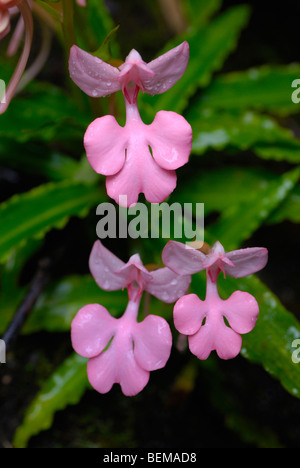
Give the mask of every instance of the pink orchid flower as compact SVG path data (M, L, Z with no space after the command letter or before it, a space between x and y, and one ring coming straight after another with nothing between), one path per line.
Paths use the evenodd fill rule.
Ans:
M129 295L130 299L134 299L135 294L141 295L145 291L166 303L173 303L180 297L185 294L189 287L192 277L188 274L178 274L166 267L149 272L142 262L138 254L133 255L126 264L103 246L99 240L94 244L89 261L89 266L91 273L99 287L107 291L114 291L128 288Z
M113 116L106 116L96 119L88 128L84 137L84 144L88 160L91 166L97 173L107 176L106 185L108 195L122 206L131 206L137 203L139 196L142 192L150 203L161 203L173 192L177 183L176 170L188 162L192 144L192 128L183 117L171 111L159 111L151 125L145 125L140 116L137 104L137 96L140 89L152 95L163 93L172 87L180 78L186 69L189 55L189 45L185 42L179 46L147 64L135 50L131 51L124 64L117 68L112 66L74 46L70 55L70 74L75 83L88 95L96 97L105 96L121 89L125 97L126 109L126 124L122 128Z
M151 371L163 368L168 360L170 355L172 343L172 335L167 321L161 317L149 315L141 322L137 323L137 318L140 300L129 300L127 308L123 316L119 319L113 318L105 308L97 304L87 305L78 312L72 323L71 332L72 344L77 353L88 358L87 371L90 384L100 393L107 393L115 383L119 383L123 393L127 396L134 396L144 388L148 382Z
M248 333L254 329L259 312L259 307L255 298L246 292L236 291L226 301L219 297L217 286L217 278L220 272L238 278L252 274L264 268L268 259L268 251L264 248L251 248L238 250L227 253L218 241L213 247L208 255L179 243L171 241L164 249L162 257L165 264L175 272L183 274L194 274L205 269L207 273L207 286L206 297L204 301L200 300L197 295L191 294L180 298L174 306L174 323L177 330L184 335L188 335L189 347L192 353L202 360L207 359L211 352L215 350L221 359L230 359L236 357L240 352L242 344L241 334ZM224 319L228 322L229 326L225 323Z
M69 68L71 78L83 92L92 97L104 97L113 93L119 90L123 90L124 95L127 96L127 100L132 101L126 89L131 82L134 86L134 91L133 96L136 101L137 93L136 87L151 95L160 94L169 90L183 75L187 67L189 56L189 46L186 41L147 64L136 50L132 50L127 57L124 64L117 68L86 52L74 45L71 49L70 53Z
M0 114L5 112L15 92L26 66L29 56L31 48L33 32L33 22L31 10L27 0L0 0L0 39L10 31L10 14L9 9L16 6L19 9L23 19L25 31L25 39L23 49L13 75L6 89L5 99L0 104Z
M137 321L142 292L146 291L165 302L174 302L187 291L191 280L190 276L181 277L167 268L163 268L150 272L143 266L139 255L133 255L127 264L123 262L97 241L94 245L90 258L90 269L98 285L105 290L111 291L128 288L129 302L125 312L120 319L113 318L103 306L96 304L87 305L80 310L72 321L71 330L71 339L74 350L79 354L88 358L87 371L89 382L99 393L107 393L115 383L119 383L124 394L128 396L133 396L140 392L147 384L150 376L150 371L161 369L166 365L170 355L172 344L172 334L167 321L159 316L149 315L141 322Z

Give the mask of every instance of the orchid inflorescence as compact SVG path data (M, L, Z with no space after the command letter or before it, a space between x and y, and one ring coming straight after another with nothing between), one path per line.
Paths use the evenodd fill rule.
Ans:
M150 372L164 367L170 357L172 346L172 333L166 318L146 313L140 321L139 309L144 294L150 295L167 304L173 304L174 325L180 336L187 336L190 352L201 360L207 359L213 350L222 359L232 359L240 353L242 345L242 335L253 331L259 312L259 305L253 296L243 291L236 291L227 299L220 299L217 283L220 274L240 278L260 271L267 263L268 253L266 248L247 248L226 253L219 240L207 250L175 241L168 241L162 252L162 267L151 268L144 266L139 254L134 254L126 264L113 254L98 239L93 246L89 262L90 271L97 285L105 291L128 290L128 304L124 313L120 318L113 317L107 309L98 304L89 304L79 310L72 322L71 337L73 348L80 355L88 359L87 372L90 383L100 393L107 393L115 383L119 383L124 394L130 397L140 392L148 383ZM99 98L121 91L125 100L126 122L123 128L112 114L97 118L88 127L84 136L84 144L88 161L94 171L105 176L107 193L115 202L128 207L134 206L142 193L149 203L163 203L175 189L177 184L176 170L188 163L192 145L192 128L185 118L172 111L159 111L150 125L146 125L141 119L138 106L139 91L152 96L166 92L183 76L188 65L189 55L189 44L184 42L147 64L136 50L131 51L124 62L118 67L112 65L74 45L70 49L69 70L71 78L80 89L90 97ZM19 11L22 17L9 48L10 53L17 49L21 34L25 31L24 48L13 76L7 89L6 103L0 104L0 114L5 111L15 91L26 66L32 42L33 26L31 3L26 0L0 0L0 40L10 32L10 17ZM206 270L207 289L205 299L201 299L195 294L188 294L193 275ZM78 5L85 7L85 0L77 0Z
M174 303L174 324L180 336L188 336L189 350L201 360L207 359L212 351L216 351L221 359L235 358L241 350L242 342L241 335L250 332L255 326L260 308L255 298L247 292L236 291L226 300L219 298L217 280L220 273L238 278L252 274L264 268L267 262L268 253L265 248L249 248L226 253L220 242L216 242L206 253L189 245L173 241L168 242L161 255L164 267L149 271L142 263L139 254L133 255L128 262L124 263L97 241L92 250L89 264L91 273L102 290L111 291L127 288L129 301L122 318L115 319L102 305L91 304L82 308L73 319L71 334L73 347L77 353L88 358L87 370L90 383L100 393L107 393L115 383L119 383L124 395L135 395L143 389L149 380L149 372L165 366L171 353L172 337L169 325L165 319L156 315L147 315L142 321L138 321L139 307L143 293L147 292L165 303ZM105 176L108 195L118 203L125 199L126 206L136 205L141 192L150 203L162 203L176 187L176 170L188 162L192 141L192 129L183 117L173 112L159 111L150 125L142 123L137 104L139 91L153 95L167 91L182 77L188 65L189 47L187 41L149 63L144 62L137 50L131 51L122 65L117 68L75 46L71 50L69 63L70 77L90 97L103 97L122 90L126 109L126 124L122 128L113 116L109 115L98 118L89 125L84 137L84 144L88 161L96 172ZM201 300L197 295L188 293L192 275L206 270L207 280L206 300Z

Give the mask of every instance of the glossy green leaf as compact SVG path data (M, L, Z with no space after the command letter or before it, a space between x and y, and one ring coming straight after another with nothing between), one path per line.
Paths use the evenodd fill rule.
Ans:
M219 221L209 228L210 234L220 241L226 248L226 250L231 250L237 247L244 241L248 239L263 223L270 215L283 201L295 186L299 180L300 174L300 167L285 174L278 179L267 184L265 188L258 193L249 193L248 200L243 203L233 205L228 207L223 213Z
M195 212L196 203L205 203L205 217L212 213L222 213L227 211L229 207L246 203L249 199L249 194L257 194L257 197L263 196L264 190L268 187L270 183L275 183L278 178L278 174L266 169L261 168L230 166L227 165L223 167L215 169L206 169L196 174L192 175L188 178L188 184L183 184L179 191L175 191L172 195L170 201L171 204L177 202L182 204L187 203L193 203ZM267 223L277 223L288 220L296 223L300 221L300 188L297 184L281 203L271 212L266 220Z
M217 109L230 110L234 109L238 110L251 109L255 110L266 111L280 115L288 115L294 113L299 113L300 109L299 104L295 104L292 99L292 93L296 90L291 86L295 79L299 79L300 73L300 64L295 63L285 66L264 66L250 69L246 71L223 74L215 79L211 84L195 101L195 106L207 107Z
M0 116L0 137L9 138L22 143L35 139L41 140L47 142L52 142L56 140L64 142L82 140L85 131L92 118L84 112L80 110L78 105L68 94L58 87L45 83L38 83L34 82L28 86L23 94L14 98L8 109L4 114Z
M289 196L285 199L278 209L273 212L268 220L268 223L279 223L283 221L288 220L294 223L300 223L300 187L298 184L292 191Z
M102 201L104 197L101 190L98 186L85 184L80 182L63 181L65 182L51 183L40 186L26 193L16 195L0 206L1 231L0 242L0 261L5 261L13 249L25 243L27 239L36 238L40 238L52 228L63 228L71 216L85 216L91 208L96 206Z
M104 0L89 0L85 8L77 7L78 13L75 17L75 23L78 40L78 45L89 52L95 52L101 45L114 29L116 26L109 12ZM119 48L118 44L114 37L111 37L109 44L114 58L119 58L114 54L118 54Z
M79 167L79 162L70 157L48 148L43 148L43 154L41 157L41 149L40 145L34 142L29 142L25 145L22 143L17 143L11 139L2 138L0 142L0 165L14 169L26 174L33 174L40 175L50 180L63 180L74 177L75 174Z
M211 18L222 6L222 0L209 0L211 1L203 0L197 0L197 3L193 0L182 0L182 7L186 16L189 25L204 26Z
M128 299L127 291L106 292L100 289L91 275L85 276L75 276L64 279L58 283L50 286L45 290L39 298L24 328L24 333L32 333L42 330L46 330L50 332L61 332L70 330L71 322L79 309L88 304L96 303L100 304L108 309L111 315L118 317L124 312L127 305Z
M227 295L235 290L243 290L248 292L254 296L258 302L260 308L260 312L257 324L253 331L243 337L242 355L251 361L262 365L267 371L281 382L285 389L298 398L300 398L300 374L299 367L292 360L292 354L295 350L292 346L294 340L300 338L300 323L293 314L288 311L280 302L277 296L270 290L255 276L237 280L230 278L226 281L224 280L221 288Z
M203 87L208 85L214 72L220 68L230 53L235 47L239 36L242 30L248 22L250 12L248 6L244 5L240 5L229 9L220 15L213 21L204 28L193 30L178 38L170 44L168 44L168 49L185 40L189 41L190 51L190 58L187 70L181 79L169 91L158 96L148 97L146 96L142 99L151 106L152 111L152 115L159 110L170 110L176 112L181 113L188 103L189 98L194 94L198 87Z
M187 113L186 117L193 129L193 153L201 155L210 149L222 150L227 149L243 150L244 151L250 149L260 157L266 159L283 160L293 163L300 163L300 140L293 135L292 131L280 126L273 118L250 111L243 112L237 111L219 111L212 109L205 109L192 106Z
M86 374L86 364L87 360L76 354L71 354L46 382L27 409L22 423L18 428L14 436L13 445L16 448L25 448L30 438L38 433L51 427L55 412L63 409L67 406L77 404L80 400L83 394L89 386Z

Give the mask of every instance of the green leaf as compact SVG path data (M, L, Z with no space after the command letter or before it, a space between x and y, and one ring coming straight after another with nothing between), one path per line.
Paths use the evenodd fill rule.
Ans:
M195 30L180 37L168 44L168 49L185 40L189 41L190 51L190 58L187 70L181 79L169 91L158 96L148 97L144 96L143 100L148 103L152 110L152 115L159 110L170 110L176 112L181 113L188 103L189 98L194 94L199 87L204 87L208 85L214 72L220 68L229 54L235 47L239 36L242 30L248 22L250 11L248 5L239 5L239 6L228 9L203 29Z
M294 137L292 131L280 126L273 118L250 111L245 112L233 111L219 111L212 109L205 109L192 106L187 113L186 118L192 126L194 138L192 150L194 154L202 154L211 149L222 150L226 149L231 150L246 150L250 149L258 156L265 159L282 160L292 163L300 163L300 140Z
M258 194L264 190L269 183L278 179L278 175L270 171L260 168L244 167L224 165L217 168L206 168L190 175L188 179L188 183L182 185L179 190L174 192L171 196L170 203L178 202L182 204L187 203L205 203L205 215L215 212L222 213L232 206L249 201L249 194Z
M287 173L286 173L275 181L270 182L265 188L258 193L249 194L248 200L242 203L229 206L223 213L219 221L209 228L209 232L225 246L228 251L236 248L244 241L248 239L283 201L295 186L299 179L300 175L300 168L297 168Z
M61 332L70 330L71 323L75 315L79 309L88 304L96 303L100 304L108 309L111 315L118 317L125 311L128 300L128 296L126 291L107 292L100 289L91 275L85 276L74 276L66 278L59 282L48 287L39 298L24 328L24 333L32 333L42 330L46 330L50 332Z
M182 7L187 18L189 25L194 25L200 27L206 25L213 15L221 8L222 4L222 0L209 0L211 1L203 0L199 0L196 2L192 0L182 0Z
M294 223L300 223L300 186L297 185L290 194L277 209L273 212L268 220L268 223L279 223L283 221L288 220Z
M87 360L76 354L72 354L51 376L31 403L26 411L24 419L22 423L18 428L14 436L13 445L16 448L25 448L30 438L38 433L51 427L55 412L63 409L67 406L77 404L86 390L89 386L86 374L86 364Z
M2 138L0 142L0 161L1 165L26 173L40 175L50 180L64 180L68 178L73 178L79 167L79 162L70 157L53 150L47 147L43 147L43 154L41 158L41 145L34 142L29 142L25 145L22 143L17 143L11 139Z
M67 142L78 141L82 140L85 131L91 120L90 116L83 111L80 110L76 102L65 92L61 89L51 84L32 82L21 95L14 98L8 109L4 114L0 116L0 138L9 138L22 143L35 139L49 142L58 141Z
M64 181L65 182L51 183L40 186L26 193L16 195L0 206L1 231L0 242L0 261L5 261L13 249L24 244L28 239L35 238L40 238L46 234L50 229L55 228L59 229L63 228L71 216L78 216L83 217L88 213L90 209L102 201L104 197L101 190L97 186L85 184L80 182Z
M220 291L226 291L226 297L236 290L241 290L246 291L255 297L260 307L260 312L256 326L252 332L243 336L243 340L242 355L251 361L260 364L272 375L279 380L285 389L298 398L300 398L300 376L299 367L292 362L292 354L295 350L292 346L293 341L300 338L300 324L294 315L288 311L280 302L276 295L270 290L255 276L242 279L237 279L230 278L222 281L222 285Z
M117 58L119 52L119 48L116 40L111 36L111 32L114 31L116 26L108 10L104 0L88 0L86 8L77 7L77 14L75 17L75 22L78 40L78 45L89 52L95 52L108 37L110 39L109 44L113 57Z
M250 69L246 71L223 74L214 79L210 86L195 100L194 106L208 107L214 109L233 110L254 110L265 111L280 115L286 115L299 112L299 105L292 102L292 94L294 90L292 87L292 82L300 76L300 64L295 63L285 66L264 66Z
M183 183L179 190L173 193L170 200L170 204L177 202L182 204L187 203L192 203L195 209L196 203L205 202L205 217L212 213L222 213L227 211L228 207L236 205L241 205L249 200L249 194L256 194L258 198L263 196L263 191L268 187L270 183L275 183L278 178L278 174L263 168L230 166L226 165L216 169L206 169L188 177L188 184ZM297 223L300 222L300 188L297 184L281 203L270 214L266 221L269 224L279 223L285 220Z

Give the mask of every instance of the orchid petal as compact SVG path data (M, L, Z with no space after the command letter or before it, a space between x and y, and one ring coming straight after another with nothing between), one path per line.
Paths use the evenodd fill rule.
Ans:
M75 351L82 356L90 358L96 356L105 348L117 329L117 320L111 316L107 310L103 306L96 304L90 304L79 310L72 322L71 327L71 335L72 345Z
M200 300L197 295L193 294L189 294L179 299L175 305L173 313L174 317L174 323L177 330L181 333L185 335L194 335L201 327L204 318L208 312L208 308L204 301Z
M165 92L168 90L182 77L186 70L189 58L189 46L186 41L147 64L149 69L155 73L154 78L145 79L143 82L145 92L151 95L160 94Z
M222 359L227 360L235 358L239 354L241 350L242 343L242 339L240 335L226 325L223 320L221 320L217 336L215 338L215 349L218 355Z
M140 367L148 371L160 369L160 368L164 367L169 358L172 345L172 336L170 328L166 320L158 316L148 315L141 323L137 323L133 332L134 346L134 356Z
M148 131L149 145L151 146L153 157L160 167L170 170L179 168L188 162L192 144L192 130L190 124L181 116L173 112L161 111L157 113L153 123L149 126Z
M191 282L191 277L187 275L182 276L175 273L168 268L161 268L152 272L151 275L152 278L150 282L148 282L145 288L149 293L165 303L172 303L184 295L187 291Z
M100 393L107 393L112 387L115 382L121 384L122 392L127 396L133 396L140 392L147 384L150 376L149 372L139 366L135 359L133 349L133 343L131 333L118 332L109 347L98 356L93 358L88 361L87 369L89 382Z
M213 331L208 325L204 325L194 334L188 337L189 348L192 354L193 354L201 360L206 360L214 349L214 336Z
M144 90L144 81L152 78L156 74L148 66L143 60L139 53L134 49L133 49L126 58L125 63L119 67L120 73L118 78L122 86L122 90L131 81L133 82L143 90Z
M92 168L98 173L105 175L113 175L119 172L125 164L126 139L124 137L124 130L117 122L113 116L104 116L93 121L89 126L84 137L84 144L86 151L87 158Z
M102 245L102 244L98 239L95 243L91 252L89 262L89 267L92 274L97 284L103 289L107 291L114 291L122 289L127 286L127 282L126 277L120 275L115 272L119 270L126 264L117 257Z
M169 268L178 274L183 275L191 275L199 272L205 269L205 263L207 260L207 256L200 251L189 247L185 244L179 242L173 241L169 241L163 250L162 255L162 259L164 264Z
M197 333L189 336L189 347L191 352L201 360L207 359L212 351L216 351L219 357L225 360L232 359L238 355L241 349L242 341L240 335L230 328L226 326L222 318L217 318L217 323L210 323L209 320L203 325Z
M134 356L134 352L132 346L127 352L125 351L122 362L122 365L120 366L118 379L122 389L122 392L127 396L134 396L141 392L148 382L150 377L150 372L140 367L137 362Z
M87 364L87 371L88 379L93 388L99 392L99 393L104 394L110 391L112 387L117 381L117 369L115 365L115 351L112 342L107 350L95 357L90 359Z
M128 146L127 151L126 163L119 173L111 176L107 176L106 185L108 195L118 203L122 196L127 196L127 208L137 203L140 193L144 193L148 202L153 203L162 203L172 193L176 186L177 180L175 171L167 171L156 164L151 155L149 150L144 143L138 142L136 146L132 144Z
M71 78L81 90L91 97L103 97L113 93L121 89L118 79L119 74L119 70L98 58L86 52L75 45L71 47L69 62L69 70Z
M229 252L226 256L234 265L234 267L227 265L224 266L225 273L235 278L239 278L247 276L257 272L264 268L266 266L268 259L268 250L265 248L247 248Z
M256 322L259 312L259 308L258 304L256 300L253 296L246 292L236 291L225 301L223 301L222 314L225 316L233 330L234 330L238 333L243 334L250 332L255 326Z

